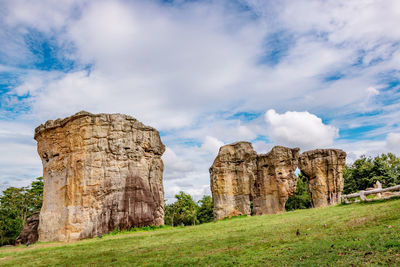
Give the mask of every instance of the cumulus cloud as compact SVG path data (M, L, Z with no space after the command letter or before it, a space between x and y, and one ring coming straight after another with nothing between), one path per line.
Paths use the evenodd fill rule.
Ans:
M295 112L289 111L279 115L275 110L271 109L265 113L265 119L269 128L269 136L274 143L294 147L299 147L305 150L315 148L322 148L332 146L335 138L338 136L338 129L332 126L324 124L321 119L315 115L308 112Z
M216 138L211 136L206 136L204 142L201 147L204 150L210 153L214 156L216 156L218 153L220 147L224 145L224 143Z
M16 82L7 85L10 90L1 97L0 118L12 118L29 126L29 134L14 140L12 136L18 136L19 128L7 127L7 138L0 139L0 148L12 143L16 154L33 153L32 158L36 157L31 140L34 127L48 119L67 116L82 109L92 112L126 113L164 132L162 139L167 146L165 156L165 185L167 197L180 189L190 190L209 186L208 169L222 144L243 140L252 141L259 152L266 152L274 144L299 146L304 149L339 145L355 155L367 151L378 150L387 146L396 147L393 135L384 140L388 132L398 132L398 127L393 123L399 116L398 93L395 88L387 90L393 75L398 75L398 63L400 58L399 1L337 0L333 1L307 0L292 1L244 0L249 9L236 8L232 1L176 1L166 4L156 1L55 1L44 0L38 4L28 0L2 1L0 13L0 71L15 75L2 80ZM348 129L350 124L361 126L386 124L370 132L368 138L381 138L379 142L360 141L357 148L354 140L335 141L338 131L336 127ZM32 42L39 47L50 45L55 60L73 60L71 70L39 70L36 64L43 58L44 52L32 47ZM239 112L262 114L269 108L276 110L308 110L309 112L288 112L279 114L272 110L267 112L265 119L269 125L265 127L264 116L254 119L234 117ZM23 162L17 161L8 168L9 173L22 170ZM12 181L11 176L0 174L1 181ZM25 160L40 169L40 162ZM377 115L364 115L365 110L374 111ZM323 124L322 119L332 121L331 125ZM25 170L25 177L33 173ZM20 144L31 144L29 149Z

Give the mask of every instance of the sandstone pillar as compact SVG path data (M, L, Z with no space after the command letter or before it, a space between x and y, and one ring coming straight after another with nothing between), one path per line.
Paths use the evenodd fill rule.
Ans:
M285 204L288 198L296 192L297 176L294 172L298 165L299 148L292 149L279 146L274 147L270 152L266 154L258 155L253 149L251 144L247 142L239 142L221 147L219 153L210 169L210 181L214 204L214 219L218 220L230 215L245 214L251 214L251 201L253 201L253 214L258 215L277 213L285 211Z
M281 146L275 146L269 153L265 154L259 155L257 159L257 174L254 186L253 211L254 215L272 214L286 211L285 210L285 204L289 197L295 193L298 178L295 173L298 163L299 153L299 149L297 148L292 149Z
M250 204L251 184L254 184L256 169L256 159L257 155L250 142L238 142L221 147L219 153L210 169L210 182L214 205L214 219L219 220L230 215L246 214L251 215Z
M322 207L336 204L341 202L341 195L344 186L343 171L345 166L346 154L343 150L337 149L317 149L302 153L299 162L299 167L301 171L308 179L308 185L311 203L313 207Z
M96 236L110 231L116 228L127 229L134 226L157 225L163 224L164 211L163 207L164 197L162 180L163 164L161 157L165 149L160 139L159 133L153 128L144 125L132 117L119 114L93 114L86 112L80 112L68 118L48 121L35 129L35 138L38 143L38 151L43 163L44 192L43 205L40 213L39 234L39 241L67 241Z

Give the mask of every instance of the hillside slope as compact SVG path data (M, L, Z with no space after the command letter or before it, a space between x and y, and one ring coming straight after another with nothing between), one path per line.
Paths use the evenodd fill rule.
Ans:
M162 229L154 231L108 236L68 244L56 243L46 243L36 244L28 247L0 248L0 266L49 265L85 266L92 265L101 266L142 265L193 266L191 265L218 266L241 265L247 266L314 265L378 265L400 266L400 199L385 202L339 206L317 209L301 210L274 215L239 218L191 227Z

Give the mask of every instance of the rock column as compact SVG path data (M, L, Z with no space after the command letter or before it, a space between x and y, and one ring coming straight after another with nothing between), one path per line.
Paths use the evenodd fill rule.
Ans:
M251 185L255 182L256 164L257 155L250 142L239 142L221 147L219 153L210 169L210 182L214 205L214 219L218 220L231 215L247 214L251 215L250 205Z
M286 211L285 210L285 204L289 197L295 193L298 178L295 172L298 164L299 152L298 148L291 149L283 146L275 146L269 153L265 154L259 155L257 159L257 177L254 186L253 211L254 215L272 214Z
M279 146L274 147L270 153L259 155L255 152L250 143L246 142L239 142L221 147L218 155L210 169L211 188L214 204L214 219L218 220L230 215L247 214L253 214L257 215L278 213L284 211L285 204L290 195L295 193L297 181L297 177L294 172L297 167L299 152L298 148L292 149ZM251 201L253 201L253 212L251 212Z
M119 114L93 114L83 111L62 120L48 121L35 129L35 138L38 144L37 148L43 164L44 191L43 204L40 214L39 233L39 241L68 241L91 237L106 233L116 228L127 229L134 226L157 225L163 224L164 211L163 207L164 197L162 180L163 164L161 157L165 149L158 132L154 128L144 125L132 117Z
M341 200L341 196L344 186L343 171L345 166L346 154L343 150L337 149L317 149L302 153L299 162L299 167L301 171L308 179L308 186L311 203L313 207L321 207L338 204Z

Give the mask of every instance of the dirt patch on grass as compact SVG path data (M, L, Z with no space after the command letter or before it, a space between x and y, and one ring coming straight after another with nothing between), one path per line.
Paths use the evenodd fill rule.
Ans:
M352 228L356 228L364 225L369 223L370 222L374 220L374 218L368 217L360 217L362 218L357 218L349 220L346 224L347 227Z

